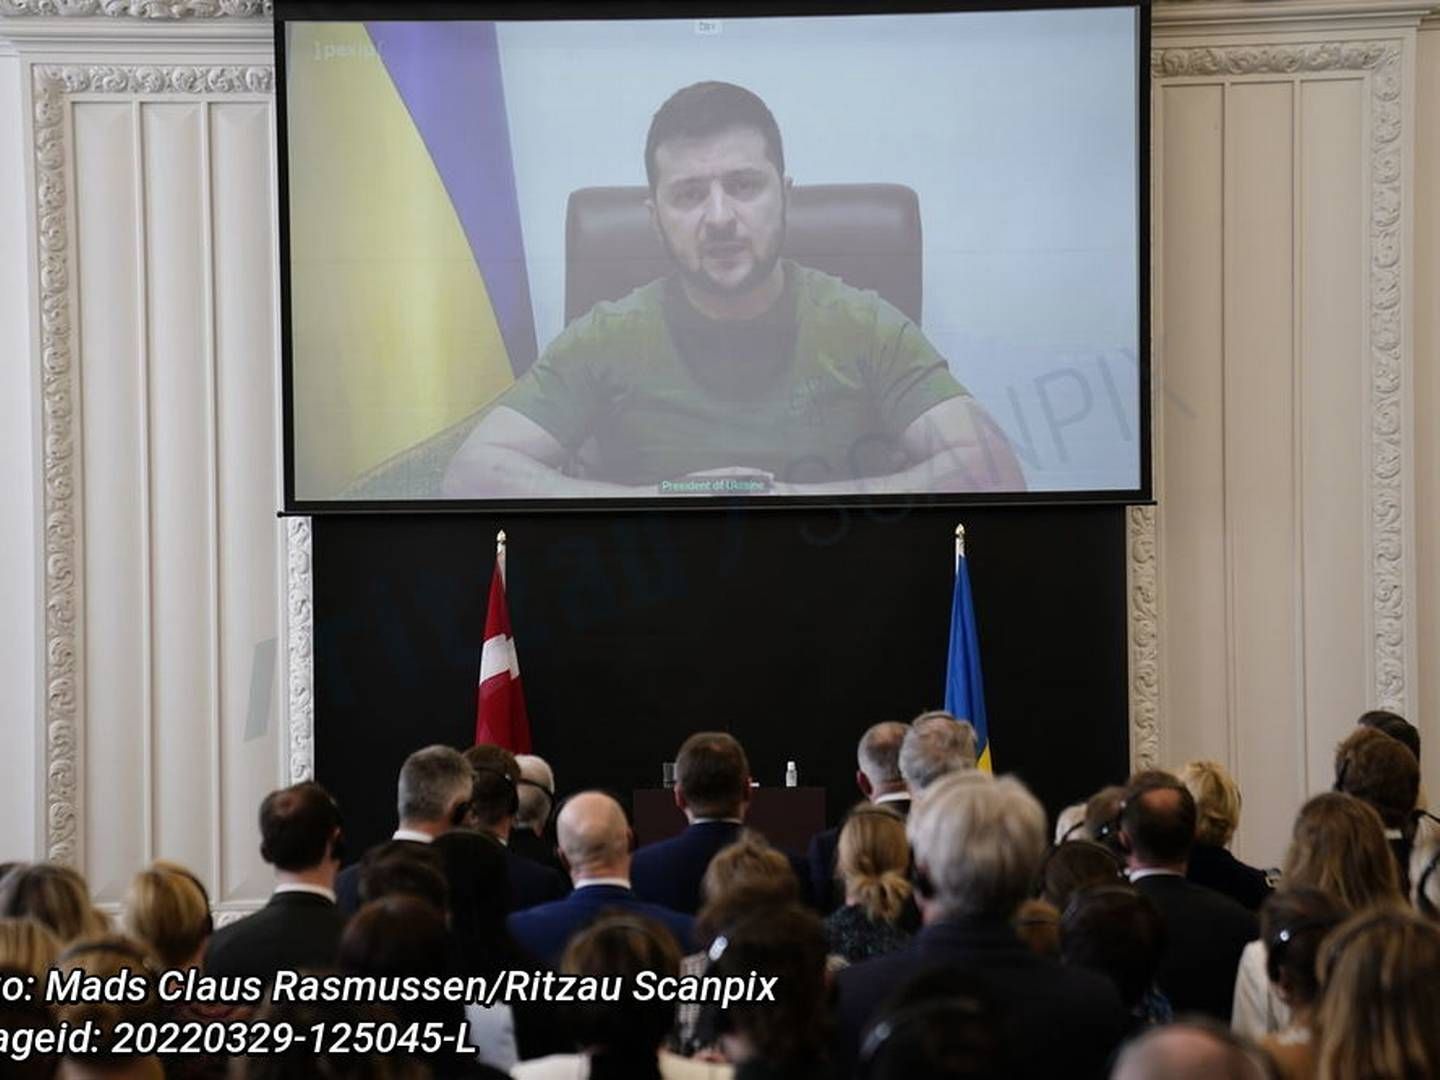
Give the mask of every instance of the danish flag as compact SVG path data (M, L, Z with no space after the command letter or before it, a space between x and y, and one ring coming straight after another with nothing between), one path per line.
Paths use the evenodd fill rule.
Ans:
M516 753L529 753L531 749L530 732L521 683L519 665L511 628L505 589L505 535L503 531L497 535L497 555L491 583L479 670L475 742L502 746Z

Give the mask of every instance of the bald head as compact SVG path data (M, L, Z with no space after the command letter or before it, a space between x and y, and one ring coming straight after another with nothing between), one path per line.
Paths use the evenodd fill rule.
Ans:
M561 853L573 878L629 876L631 831L623 810L615 799L601 792L588 791L579 793L566 802L557 820L557 836Z
M1155 1029L1131 1043L1121 1055L1111 1076L1111 1080L1267 1080L1268 1074L1257 1053L1226 1032L1200 1024L1184 1023Z
M1184 872L1195 840L1197 813L1193 797L1180 781L1171 774L1157 771L1136 774L1127 787L1120 820L1121 830L1129 844L1129 861L1132 868L1165 868Z

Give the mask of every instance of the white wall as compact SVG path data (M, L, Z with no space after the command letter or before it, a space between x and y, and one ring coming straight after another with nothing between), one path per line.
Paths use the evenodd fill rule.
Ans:
M0 192L8 193L0 202L0 505L6 508L0 519L0 610L6 613L0 636L0 716L5 738L5 753L0 755L0 859L28 858L39 842L36 789L39 720L37 671L40 660L41 614L38 591L37 542L39 517L39 490L36 463L37 432L30 329L33 310L25 192L25 101L21 79L25 69L19 60L0 51Z
M4 263L35 283L38 338L6 356L5 379L22 372L4 406L18 424L28 409L40 415L46 455L27 470L41 497L23 524L43 523L45 558L38 570L6 550L3 582L28 573L33 598L19 609L44 613L41 702L18 712L43 733L41 782L28 803L45 820L43 841L5 852L77 862L102 902L118 903L135 869L158 856L177 860L199 873L221 910L253 906L268 892L269 876L257 853L253 818L260 797L285 779L282 534L274 513L280 505L273 107L269 25L265 21L132 25L125 18L4 20L0 30L19 54L9 67L32 100L0 117L0 135L20 117L33 148L2 163L33 178L33 196L5 201L3 222L20 213L31 254Z

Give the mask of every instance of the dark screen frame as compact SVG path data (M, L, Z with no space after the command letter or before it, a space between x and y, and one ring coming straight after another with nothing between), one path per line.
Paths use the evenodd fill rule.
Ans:
M283 516L324 514L626 511L683 510L870 508L1153 504L1150 189L1150 81L1151 0L1018 0L945 2L862 0L717 0L708 4L685 0L421 0L275 0L277 216L280 295L283 480ZM1095 491L867 494L806 496L662 496L604 499L396 499L392 500L296 499L295 491L293 357L287 109L286 24L299 21L432 20L510 20L732 18L1105 8L1133 8L1137 14L1136 75L1138 298L1139 488Z

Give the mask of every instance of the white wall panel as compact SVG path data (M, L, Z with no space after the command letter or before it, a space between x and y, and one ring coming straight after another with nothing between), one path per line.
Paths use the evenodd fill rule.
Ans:
M208 875L211 867L212 755L216 702L214 548L212 345L209 321L209 240L203 103L144 103L140 107L145 187L145 231L150 434L152 624L154 687L151 722L156 850Z
M1366 543L1368 383L1366 366L1356 358L1365 356L1365 272L1367 261L1365 188L1366 158L1354 151L1365 143L1364 79L1309 80L1299 84L1298 163L1299 372L1300 485L1303 645L1306 793L1324 789L1333 779L1333 749L1367 705L1371 658L1366 635L1368 563Z
M146 791L151 779L148 730L153 690L150 628L149 401L147 393L146 304L142 181L136 143L138 117L134 103L86 101L73 106L75 245L77 266L83 511L80 516L92 539L83 545L84 637L81 652L85 691L83 822L85 869L100 900L119 901L134 870L151 856L154 826Z
M1165 260L1156 259L1162 322L1155 346L1155 367L1163 372L1157 401L1155 471L1165 531L1159 560L1167 585L1162 613L1164 717L1162 760L1177 763L1194 759L1230 759L1229 732L1222 720L1228 713L1225 460L1224 451L1223 349L1224 87L1220 83L1167 86L1159 94L1161 171L1160 238Z
M276 256L271 229L256 226L274 219L271 186L260 179L273 175L271 109L264 103L216 103L210 105L210 188L213 211L219 533L221 803L217 900L242 899L264 893L269 873L256 863L254 817L260 798L275 785L282 680L278 614L273 593L254 585L279 580L279 525L273 516L279 471L276 366L273 360L277 331L274 311Z

